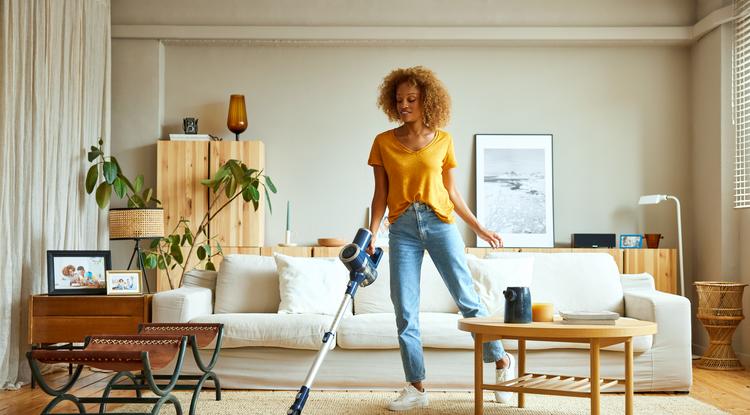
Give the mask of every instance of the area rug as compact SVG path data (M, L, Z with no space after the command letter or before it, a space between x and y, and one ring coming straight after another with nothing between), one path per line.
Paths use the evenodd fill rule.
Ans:
M295 393L288 391L222 391L222 401L214 401L213 391L202 392L196 415L229 415L233 414L262 415L283 415L294 401ZM312 391L302 414L307 415L395 414L386 409L388 403L397 397L397 392L337 391ZM484 413L489 415L498 414L521 414L526 415L553 414L590 414L589 399L538 395L526 395L526 408L522 409L515 407L515 397L512 405L495 404L492 393L485 393ZM634 414L727 414L721 410L685 395L666 396L662 395L636 394L634 402ZM469 392L429 392L429 408L399 412L405 414L434 415L474 415L473 394ZM601 397L601 414L624 414L624 396L620 394L606 394ZM191 394L177 391L184 413L188 413ZM138 405L130 405L122 409L125 413L142 411L146 407ZM170 405L162 408L161 414L175 414L174 408Z

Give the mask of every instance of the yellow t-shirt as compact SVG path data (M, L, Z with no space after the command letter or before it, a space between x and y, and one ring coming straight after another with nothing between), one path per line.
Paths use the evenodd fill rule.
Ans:
M450 199L449 194L443 183L442 175L443 171L457 166L454 153L453 139L449 133L441 130L437 130L433 139L424 147L418 151L414 151L404 146L397 138L393 129L376 135L367 164L374 166L383 166L387 174L388 180L388 186L387 205L389 210L388 219L392 224L413 202L421 202L430 206L437 216L446 223L454 223L453 213L454 206Z

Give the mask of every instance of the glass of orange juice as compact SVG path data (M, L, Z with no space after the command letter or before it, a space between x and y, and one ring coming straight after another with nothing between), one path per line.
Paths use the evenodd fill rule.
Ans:
M552 322L553 320L554 307L552 303L532 303L532 321L537 322Z

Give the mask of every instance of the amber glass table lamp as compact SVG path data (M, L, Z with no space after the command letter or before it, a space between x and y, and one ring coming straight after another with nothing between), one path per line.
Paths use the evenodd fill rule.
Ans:
M236 141L239 141L239 134L243 132L247 129L247 118L244 95L238 95L232 94L230 98L227 123L228 129L236 134Z

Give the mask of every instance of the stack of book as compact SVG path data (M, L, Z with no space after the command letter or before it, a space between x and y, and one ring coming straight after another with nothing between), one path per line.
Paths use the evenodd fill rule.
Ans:
M562 312L561 310L560 314L562 318L561 322L562 324L577 325L615 325L619 315L617 312L605 311L592 312L582 311Z

